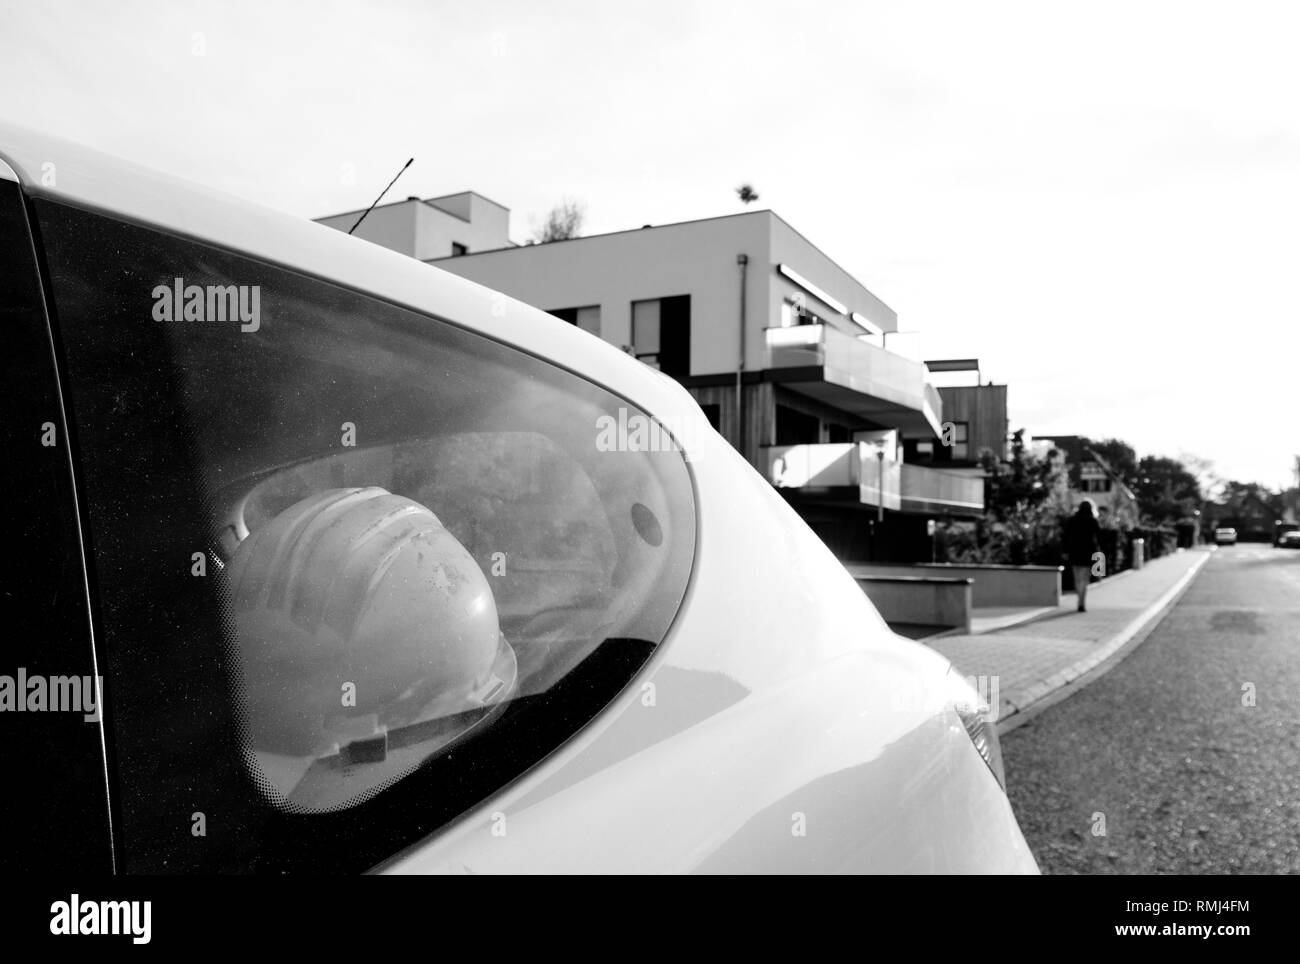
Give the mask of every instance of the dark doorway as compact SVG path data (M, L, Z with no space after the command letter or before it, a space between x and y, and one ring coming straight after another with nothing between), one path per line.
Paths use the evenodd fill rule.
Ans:
M689 294L664 298L660 302L660 340L659 369L671 377L687 377L690 373L691 310Z
M820 440L820 424L817 417L800 412L777 403L775 413L776 445L817 444Z

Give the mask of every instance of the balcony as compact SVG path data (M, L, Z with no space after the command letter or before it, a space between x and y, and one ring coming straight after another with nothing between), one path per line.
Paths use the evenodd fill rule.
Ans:
M926 514L946 512L976 515L984 512L984 479L980 476L953 473L901 462L901 499L904 511Z
M984 510L984 481L982 477L943 472L926 467L877 458L875 447L868 443L831 443L766 447L767 479L778 488L799 489L811 494L818 490L857 489L857 500L863 504L907 513L977 515Z
M829 443L825 444L808 444L767 447L767 478L777 488L822 488L858 486L860 458L857 443Z
M938 391L926 381L926 365L897 355L860 338L824 324L766 329L767 368L781 372L776 379L788 388L865 419L896 429L909 436L939 437L942 406Z

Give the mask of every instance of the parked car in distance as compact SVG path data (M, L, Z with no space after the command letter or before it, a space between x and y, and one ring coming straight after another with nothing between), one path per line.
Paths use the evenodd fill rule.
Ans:
M1282 548L1296 549L1300 549L1300 529L1291 529L1278 535L1275 545Z
M1300 537L1300 523L1278 521L1275 525L1274 545L1278 547L1296 547L1296 539Z
M0 443L7 455L3 525L14 570L0 599L12 666L103 682L103 712L0 713L7 785L0 797L0 871L158 873L1038 873L1007 796L997 733L996 682L991 699L938 652L894 634L840 562L788 504L712 427L685 388L607 343L536 308L375 244L38 134L0 125L0 315L7 339L0 357Z
M1233 527L1219 527L1215 529L1214 536L1216 545L1235 545L1237 541L1237 530Z

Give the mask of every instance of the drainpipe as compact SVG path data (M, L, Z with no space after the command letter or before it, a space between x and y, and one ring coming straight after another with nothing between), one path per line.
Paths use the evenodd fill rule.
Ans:
M876 520L879 525L883 525L884 517L884 511L883 507L884 497L884 475L885 453L883 443L878 449L877 453L878 463L878 484L879 488L878 492L877 515Z
M748 258L747 254L739 253L736 260L740 268L739 315L739 354L735 386L735 404L737 431L736 446L743 456L749 457L744 448L745 429L744 422L744 408L742 378L745 367L746 349L746 289Z
M875 524L872 528L872 549L873 561L881 561L882 552L879 543L883 535L884 507L884 475L885 453L884 444L879 444L876 452L878 463L878 491L877 508Z

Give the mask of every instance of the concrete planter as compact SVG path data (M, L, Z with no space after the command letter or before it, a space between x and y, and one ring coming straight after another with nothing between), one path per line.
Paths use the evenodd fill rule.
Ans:
M971 580L972 605L977 607L1055 607L1061 604L1063 566L1019 566L995 565L850 563L846 566L855 577L925 577Z

